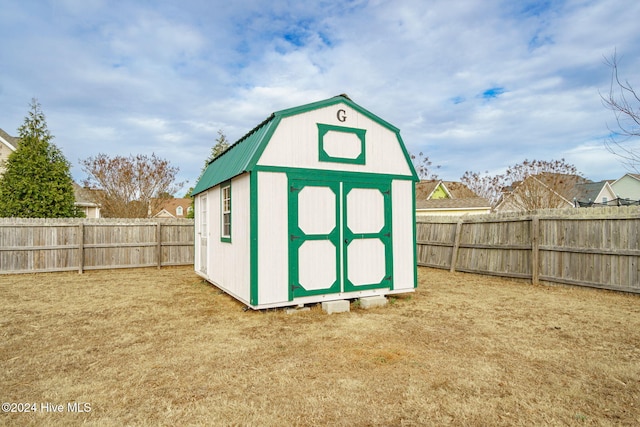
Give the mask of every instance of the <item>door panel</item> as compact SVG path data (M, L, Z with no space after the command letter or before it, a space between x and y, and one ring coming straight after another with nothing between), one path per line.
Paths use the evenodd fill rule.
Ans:
M339 187L338 183L331 183L291 179L289 187L289 207L290 221L289 225L290 299L297 297L319 294L336 293L340 291L339 273L340 239L338 201Z
M200 212L198 216L200 221L200 231L199 235L200 239L200 253L199 268L200 272L206 275L207 273L208 251L208 241L207 234L208 236L207 213L207 196L200 196Z
M366 289L391 287L392 283L391 212L389 183L343 183L343 215L345 219L344 238L344 291L348 292Z
M392 283L392 265L390 184L384 181L355 183L330 180L315 181L298 178L289 178L289 250L290 280L289 295L291 300L297 297L391 287Z

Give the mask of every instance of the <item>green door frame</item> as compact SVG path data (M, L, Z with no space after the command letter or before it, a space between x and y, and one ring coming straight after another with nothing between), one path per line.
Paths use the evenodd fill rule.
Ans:
M288 172L288 206L289 218L288 222L289 254L289 302L298 297L382 288L393 288L392 216L391 207L391 179L370 174L356 175L330 171L314 171L312 178L307 174ZM300 275L299 266L299 250L303 243L310 240L330 240L336 248L336 281L327 288L310 290L305 289L299 282ZM299 227L299 213L298 194L306 186L329 187L336 197L335 210L335 227L329 234L315 234L307 235ZM348 270L347 247L355 239L376 238L381 240L385 247L385 271L384 278L378 283L355 285L348 280ZM349 192L355 188L376 189L382 193L384 202L384 225L380 231L373 233L352 233L347 226L347 197Z
M339 186L338 182L302 179L290 177L288 181L289 237L289 275L290 279L289 292L289 300L299 297L340 292L340 249ZM311 290L307 290L300 284L299 257L299 249L306 241L329 240L334 246L336 250L335 269L335 280L328 288ZM335 196L334 225L333 229L327 234L306 234L299 226L299 192L306 187L316 187L329 188Z
M391 182L381 180L366 183L348 182L343 183L342 200L343 230L343 246L342 250L344 255L343 259L344 291L349 292L361 290L381 288L392 288L393 253L391 240L392 230L391 195ZM383 244L385 248L385 272L384 276L380 282L360 285L356 285L351 282L348 277L348 245L355 240L362 239L373 239L378 238ZM349 228L347 224L348 206L347 199L349 192L354 189L374 189L379 190L383 197L384 221L384 225L378 232L368 233L353 233Z

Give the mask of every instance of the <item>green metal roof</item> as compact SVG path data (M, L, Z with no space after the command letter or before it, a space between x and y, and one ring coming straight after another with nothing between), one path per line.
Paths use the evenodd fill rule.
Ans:
M200 193L220 183L228 180L248 170L248 167L261 144L264 140L270 138L272 131L276 126L273 124L277 121L273 115L266 120L231 146L223 153L210 162L205 171L192 192L192 196Z
M344 103L368 117L399 134L399 129L359 106L349 99L347 95L342 94L325 100L275 112L265 120L233 144L222 154L211 161L192 192L193 196L245 172L250 171L254 168L277 126L282 118L299 114L340 103ZM405 149L405 154L415 180L417 180L417 175Z

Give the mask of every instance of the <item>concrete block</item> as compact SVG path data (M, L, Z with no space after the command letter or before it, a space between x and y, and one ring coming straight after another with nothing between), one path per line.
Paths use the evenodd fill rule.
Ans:
M337 300L335 301L330 301L322 302L322 310L328 314L346 312L350 312L350 302L347 300Z
M384 296L374 296L370 297L366 297L360 298L360 308L367 309L377 307L385 306L388 302L387 298Z

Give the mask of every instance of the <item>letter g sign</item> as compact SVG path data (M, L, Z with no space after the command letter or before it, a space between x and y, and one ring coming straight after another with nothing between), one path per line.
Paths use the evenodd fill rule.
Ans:
M342 109L339 109L336 114L338 121L343 122L345 122L347 117L346 115L346 111Z

